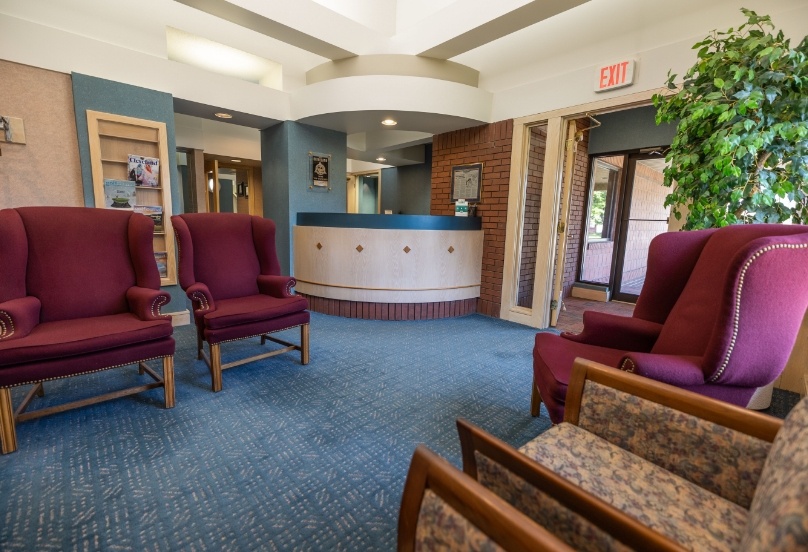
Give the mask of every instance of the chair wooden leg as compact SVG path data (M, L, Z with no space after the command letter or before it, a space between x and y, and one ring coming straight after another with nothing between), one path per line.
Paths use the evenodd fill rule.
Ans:
M164 392L165 408L168 409L175 407L175 396L174 373L174 366L173 357L165 357L163 360L163 370Z
M535 417L539 416L540 412L541 398L534 378L532 385L531 403L530 410L531 416Z
M204 358L203 351L204 344L201 333L197 330L197 340L198 356L198 360L202 360Z
M261 345L265 345L267 338L267 336L265 335L261 335L261 339L260 343Z
M210 344L211 369L212 383L212 389L214 392L218 392L222 390L222 372L221 357L220 344Z
M13 452L17 450L14 412L9 388L0 388L0 449L4 455Z
M309 349L310 333L309 324L305 324L301 326L301 363L306 366L309 362Z

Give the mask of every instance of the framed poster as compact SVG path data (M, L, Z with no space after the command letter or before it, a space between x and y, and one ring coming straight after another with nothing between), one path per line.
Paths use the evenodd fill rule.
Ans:
M329 167L331 156L330 154L320 154L309 151L310 179L310 189L326 189L330 190L329 181Z
M464 199L468 202L480 202L481 194L482 171L483 167L482 163L473 164L452 167L452 200L456 201L460 199Z

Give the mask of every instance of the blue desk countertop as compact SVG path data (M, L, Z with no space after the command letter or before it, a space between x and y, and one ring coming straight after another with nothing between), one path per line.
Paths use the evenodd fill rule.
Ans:
M420 215L390 215L368 214L330 213L297 213L297 226L304 226L385 229L434 230L481 230L481 218L475 217L438 216Z

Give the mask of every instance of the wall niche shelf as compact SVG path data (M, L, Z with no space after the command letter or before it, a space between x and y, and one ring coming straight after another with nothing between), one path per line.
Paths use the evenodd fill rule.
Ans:
M177 281L177 270L174 232L170 222L172 211L170 189L170 168L165 123L95 111L87 110L87 119L95 205L100 208L105 205L104 179L128 180L129 154L159 159L158 186L135 186L136 206L161 206L163 228L154 232L154 253L164 253L166 266L161 276L161 286L175 285Z

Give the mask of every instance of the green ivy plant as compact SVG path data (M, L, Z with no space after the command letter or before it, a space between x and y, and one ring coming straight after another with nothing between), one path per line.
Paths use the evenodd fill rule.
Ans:
M686 72L681 89L676 84L677 75L668 73L667 93L656 94L652 99L657 111L656 122L678 122L676 135L666 158L670 163L664 173L665 185L673 187L666 200L677 220L682 219L682 210L687 210L685 229L709 228L741 223L783 222L789 219L795 223L808 223L808 36L794 49L781 31L772 34L773 25L769 16L759 16L753 10L741 9L748 20L736 29L712 33L692 48L698 49L698 61Z

